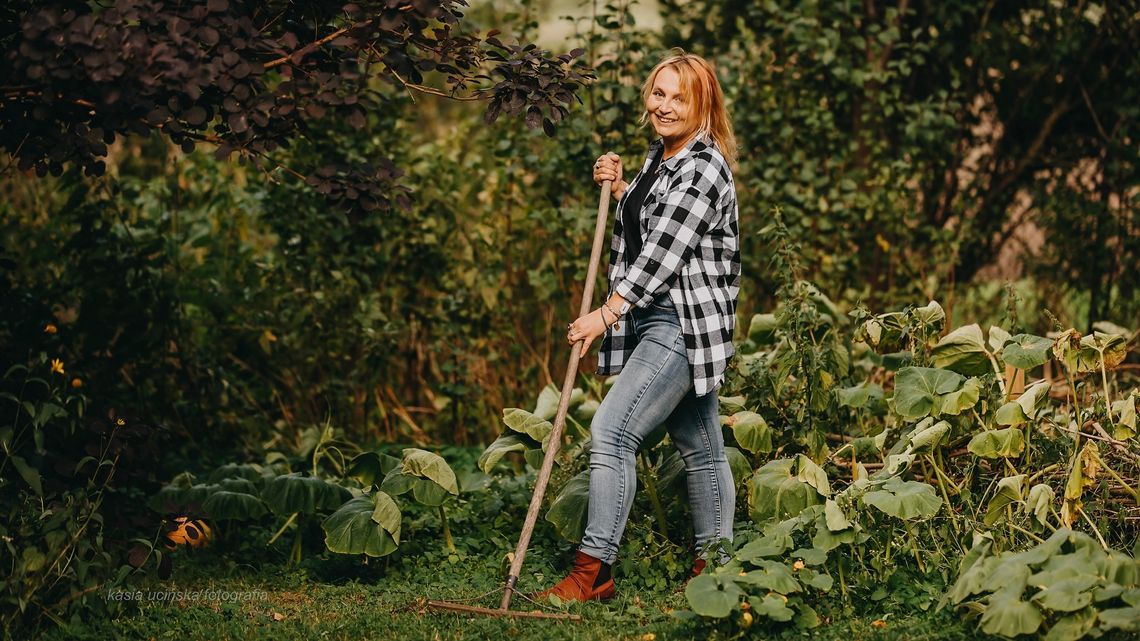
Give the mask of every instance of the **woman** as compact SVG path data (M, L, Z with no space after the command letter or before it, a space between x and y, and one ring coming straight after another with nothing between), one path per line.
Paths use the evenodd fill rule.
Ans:
M584 341L583 353L603 334L597 374L621 374L593 416L588 523L569 576L537 597L553 594L568 600L609 599L616 593L611 571L636 489L635 456L642 441L664 422L685 463L696 538L693 575L701 573L715 545L720 563L729 560L718 542L732 539L735 489L725 452L719 419L717 392L733 350L732 340L739 283L738 214L732 171L735 161L735 143L719 83L710 64L699 56L678 52L657 64L641 88L645 109L640 122L650 122L659 138L652 143L642 168L630 185L622 180L621 158L611 152L598 158L593 173L595 182L612 181L611 192L619 204L611 246L608 297L598 309L568 324L567 342Z

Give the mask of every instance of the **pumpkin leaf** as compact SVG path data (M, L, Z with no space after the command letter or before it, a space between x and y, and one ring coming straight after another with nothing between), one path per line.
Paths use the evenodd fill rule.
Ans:
M938 415L957 415L977 404L980 397L982 386L981 380L975 377L971 377L964 382L961 388L943 395L940 400Z
M943 420L932 424L924 428L918 429L910 436L908 450L912 454L930 453L939 446L950 429L950 424ZM933 419L927 419L929 422Z
M739 445L744 449L753 454L761 454L771 452L773 448L772 439L772 432L764 417L752 411L742 411L733 415L731 425L734 437Z
M845 388L836 389L835 393L840 406L856 408L868 407L873 408L882 404L884 395L883 388L876 383L865 382L859 385Z
M801 587L789 568L782 562L771 560L758 560L755 564L759 567L732 578L738 583L752 586L762 589L774 591L783 594L789 594L799 591Z
M325 532L325 544L330 551L345 554L364 554L374 557L381 557L396 551L398 544L385 527L372 518L377 509L376 498L380 493L371 496L365 495L350 499L322 522L322 528Z
M976 323L958 328L941 338L931 351L931 359L935 367L949 370L968 376L979 376L984 375L992 370L981 328Z
M1046 525L1050 507L1055 497L1055 494L1051 486L1041 483L1030 488L1025 501L1024 510L1028 513L1032 514L1036 521L1042 525Z
M779 520L798 515L805 507L821 504L824 496L812 485L806 482L793 472L798 460L803 455L798 455L797 459L777 459L769 462L756 471L749 480L749 493L748 500L750 513L753 520L759 523L775 519Z
M543 442L553 429L553 425L547 420L519 408L505 408L503 412L503 420L507 427L516 432L530 437L537 444Z
M932 486L926 483L914 481L904 481L896 476L889 479L877 490L870 491L863 495L864 502L891 516L905 520L930 517L937 513L942 504L942 500L937 494Z
M729 616L739 603L744 593L732 579L724 575L714 574L700 574L689 581L685 590L685 596L692 610L699 615L714 618L723 618Z
M374 492L373 497L374 509L370 518L392 536L394 543L399 544L402 517L399 508L391 496L383 492Z
M999 598L995 597L990 599L990 603L983 614L980 623L981 628L985 633L1010 637L1031 634L1037 631L1044 621L1044 617L1036 606L1029 602L1023 601L1015 597Z
M545 517L554 527L557 533L566 540L576 543L580 542L585 530L588 513L590 469L586 469L570 479L563 487L552 503Z
M738 486L746 479L750 476L753 470L747 457L738 449L730 446L729 446L725 448L725 452L734 481L734 485Z
M1028 477L1023 474L1003 478L999 481L994 496L990 502L983 520L987 526L991 526L1003 519L1008 506L1022 501Z
M490 474L495 465L509 452L525 452L529 444L522 436L515 434L503 434L489 445L480 456L477 463L478 467L485 473Z
M767 313L765 314L757 314L753 316L750 322L748 332L748 338L759 346L769 345L774 342L776 331L779 327L779 323L776 314Z
M1030 334L1019 334L1008 338L1000 348L1000 356L1005 364L1019 369L1028 370L1043 364L1050 359L1049 352L1053 345L1053 340Z
M984 431L977 434L971 439L967 446L968 451L977 456L985 458L1013 457L1019 455L1024 447L1024 438L1021 429L1011 427L1002 429Z
M268 511L261 499L254 495L248 493L222 490L211 493L202 505L203 511L211 517L220 520L246 520L255 519L265 515Z
M1006 403L999 407L995 414L995 420L1000 425L1018 425L1035 419L1039 408L1048 397L1049 383L1045 379L1035 382L1025 389L1017 399Z
M458 495L459 491L455 473L443 458L437 454L417 448L407 448L402 451L404 455L403 474L429 479L453 495Z
M261 493L261 497L273 512L278 515L289 515L296 513L310 515L319 511L336 509L352 496L346 488L319 478L310 476L302 476L300 472L289 474L279 475L268 482Z
M784 622L792 620L795 614L793 610L787 607L784 599L775 594L769 594L762 597L756 596L749 597L748 601L751 609L755 614L755 616L764 616L776 621Z
M942 396L958 390L966 379L962 375L942 369L915 367L904 367L898 371L895 384L894 404L896 412L907 419L919 419L928 415L936 416L940 413Z

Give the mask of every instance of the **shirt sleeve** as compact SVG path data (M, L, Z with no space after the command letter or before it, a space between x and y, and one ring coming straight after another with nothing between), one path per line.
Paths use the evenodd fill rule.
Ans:
M695 154L692 159L684 162L670 182L664 200L657 204L657 210L650 218L650 230L641 251L621 281L614 290L634 306L644 308L661 292L670 286L692 255L704 235L719 222L720 214L716 207L725 183L721 168L705 154Z

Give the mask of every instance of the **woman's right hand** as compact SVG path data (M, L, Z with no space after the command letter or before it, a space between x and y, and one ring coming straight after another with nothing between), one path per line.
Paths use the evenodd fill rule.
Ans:
M599 187L607 180L612 181L611 191L616 198L619 198L624 189L627 185L622 181L622 168L620 158L618 155L612 152L608 152L598 158L594 165L593 174L594 181Z

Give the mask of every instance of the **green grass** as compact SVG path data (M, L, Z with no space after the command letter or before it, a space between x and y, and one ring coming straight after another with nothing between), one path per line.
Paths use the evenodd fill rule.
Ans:
M497 562L471 556L454 564L444 561L436 568L405 568L380 558L365 566L351 558L308 559L303 569L266 568L261 570L206 553L194 559L178 558L172 579L134 587L145 595L164 590L262 592L264 598L225 602L217 599L148 601L113 619L91 621L78 628L45 631L44 639L200 639L221 640L354 639L366 638L438 641L457 639L648 639L650 632L656 640L734 637L697 622L682 620L671 612L686 608L683 595L623 589L617 574L619 597L607 603L570 604L568 611L584 616L581 622L515 619L436 613L425 608L426 599L458 600L496 590L477 604L497 608L500 596ZM919 612L903 617L885 615L885 628L872 625L882 614L838 613L831 622L821 609L824 624L812 630L796 630L785 625L758 622L748 630L749 638L814 639L853 641L880 639L938 640L979 638L970 625L951 612ZM520 583L523 590L544 587L562 576L539 558ZM517 596L512 602L515 610L535 607ZM534 572L547 570L540 580Z

